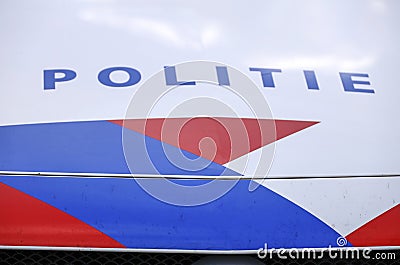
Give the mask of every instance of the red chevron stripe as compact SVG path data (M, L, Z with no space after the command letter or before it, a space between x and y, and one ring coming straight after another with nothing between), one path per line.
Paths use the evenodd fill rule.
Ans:
M224 164L271 143L295 133L318 123L311 121L282 120L264 119L236 118L206 117L197 117L195 118L170 118L166 119L162 118L142 119L111 120L111 122L169 144L202 157L220 164Z
M85 223L66 213L48 204L0 182L0 245L27 246L52 246L75 247L95 247L124 248L124 246L115 240Z
M351 244L356 247L377 246L400 246L400 205L397 205L364 225L353 232L346 237Z

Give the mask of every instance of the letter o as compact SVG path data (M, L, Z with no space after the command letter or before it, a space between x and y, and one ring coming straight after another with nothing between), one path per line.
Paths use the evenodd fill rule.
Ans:
M136 84L141 80L141 76L140 72L135 69L127 67L111 67L102 70L99 72L98 77L99 82L103 84L104 85L111 87L124 87L131 86ZM129 79L125 82L119 83L113 82L110 78L111 73L115 71L122 71L126 72L129 76Z

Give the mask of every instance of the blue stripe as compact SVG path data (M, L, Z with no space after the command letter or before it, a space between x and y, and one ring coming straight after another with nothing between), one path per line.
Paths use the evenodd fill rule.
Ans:
M91 121L87 122L74 122L5 126L0 127L0 170L8 171L60 172L83 173L114 173L127 174L131 173L142 174L191 175L239 175L239 174L218 164L199 157L195 155L136 132L125 129L124 133L129 144L128 149L130 171L125 160L122 144L122 127L107 121ZM206 166L197 170L183 169L178 165L172 164L166 155L164 150L176 156L182 154L191 159L198 159L196 163ZM177 159L172 156L172 160Z
M54 206L85 222L115 239L130 248L191 249L233 250L250 249L260 249L266 242L270 248L313 247L321 247L336 246L336 240L340 235L331 228L311 214L288 200L262 186L252 192L248 191L249 180L241 180L229 193L215 201L204 205L192 207L177 207L158 201L143 191L133 179L89 179L67 178L13 177L6 177L2 176L0 181L29 194ZM195 180L188 181L187 186L196 184Z

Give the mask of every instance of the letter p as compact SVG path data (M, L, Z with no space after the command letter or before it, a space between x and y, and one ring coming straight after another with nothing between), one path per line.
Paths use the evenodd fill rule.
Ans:
M72 80L76 77L77 73L72 70L66 69L54 69L50 70L45 70L43 71L44 85L44 90L53 89L55 89L56 82L63 82ZM60 77L56 77L57 73L63 75Z

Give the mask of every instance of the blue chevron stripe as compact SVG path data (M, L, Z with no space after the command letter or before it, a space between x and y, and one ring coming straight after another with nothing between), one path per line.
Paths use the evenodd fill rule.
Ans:
M130 130L125 130L124 133L130 144L128 149L129 159L134 160L129 164L131 172L127 166L122 145L122 127L106 121L89 121L87 122L74 122L5 126L0 127L0 171L52 172L91 173L109 173L128 174L132 173L141 174L190 175L208 175L212 176L225 175L241 175L218 164L172 146ZM197 170L184 169L170 162L170 160L165 153L178 155L182 152L188 158L194 160L201 165L206 165Z
M259 188L252 192L248 191L249 180L240 180L233 189L222 197L208 204L192 207L178 207L161 202L144 192L133 179L88 178L66 178L20 177L1 176L0 181L39 199L85 222L120 242L129 248L176 249L199 249L226 250L259 249L267 243L270 248L313 247L321 247L336 246L336 240L340 235L335 231L310 213L286 199L264 187ZM196 180L187 180L187 185L196 185Z

